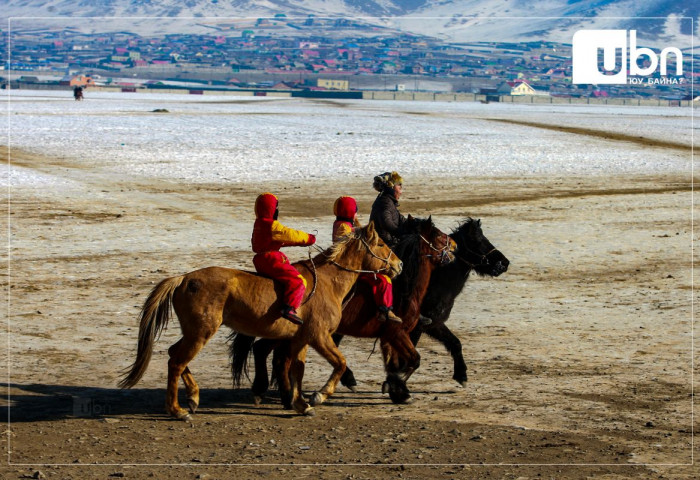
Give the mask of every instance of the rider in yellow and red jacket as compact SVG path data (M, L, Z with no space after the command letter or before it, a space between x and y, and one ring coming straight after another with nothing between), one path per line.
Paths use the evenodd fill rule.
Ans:
M375 301L379 310L383 314L378 317L382 322L386 319L400 323L402 321L399 317L395 315L392 309L393 301L393 290L391 280L388 276L381 274L370 274L364 273L360 275L359 279L367 283L371 286ZM354 198L347 196L342 196L337 199L334 204L334 212L336 219L333 225L333 242L337 241L344 236L353 232L355 227L360 226L357 217L358 206Z
M277 221L278 211L278 200L276 196L270 193L263 193L256 198L255 207L256 218L251 240L253 250L256 254L253 259L254 266L258 272L281 282L284 286L284 298L285 304L281 312L283 317L297 324L303 323L296 310L301 305L307 283L304 278L291 264L286 255L279 251L281 247L290 246L307 246L315 243L315 236L304 232L286 227Z

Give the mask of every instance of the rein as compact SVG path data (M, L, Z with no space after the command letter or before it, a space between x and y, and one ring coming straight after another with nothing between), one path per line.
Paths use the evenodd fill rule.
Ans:
M305 305L313 296L315 293L317 285L317 277L316 268L311 255L311 250L309 247L308 253L310 264L311 262L312 269L311 269L313 281L313 285L312 290L308 296L302 303L301 305Z
M377 274L386 271L391 270L391 267L389 267L389 261L394 253L390 249L388 256L385 258L383 258L374 253L374 252L364 238L360 237L360 239L371 255L375 258L380 260L384 262L385 266L377 270L373 270L351 269L343 266L339 264L333 260L330 260L330 263L343 270L353 273L368 273L372 274L376 277ZM322 252L324 255L326 254Z

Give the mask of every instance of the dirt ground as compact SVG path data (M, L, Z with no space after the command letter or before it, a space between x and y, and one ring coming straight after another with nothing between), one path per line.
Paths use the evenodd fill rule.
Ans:
M138 312L151 287L163 278L210 265L252 269L249 242L256 194L273 189L280 198L283 224L318 232L320 245L330 245L331 204L340 193L356 196L364 221L374 197L370 177L308 183L190 185L115 175L88 159L41 157L13 149L11 163L66 180L60 188L13 187L8 212L10 268L0 273L5 289L9 284L8 327L2 338L9 349L3 404L11 406L2 442L8 454L0 472L3 478L289 478L529 478L682 479L699 478L693 452L692 245L698 240L690 225L693 211L690 175L621 177L406 178L402 212L432 217L440 228L448 231L466 216L480 218L486 236L511 260L510 270L497 279L471 277L447 323L461 340L471 379L465 389L452 380L452 360L440 344L424 337L419 345L423 365L409 382L414 402L395 406L381 393L382 361L371 341L346 338L341 348L361 384L356 394L342 387L313 417L302 417L280 408L275 391L264 405L255 407L248 388L232 390L224 331L219 332L190 366L202 389L200 409L191 424L169 418L163 411L167 349L179 336L175 321L158 341L147 375L132 391L116 388L120 374L135 358ZM314 352L306 369L305 390L321 387L331 369ZM306 258L306 248L288 249L294 259Z

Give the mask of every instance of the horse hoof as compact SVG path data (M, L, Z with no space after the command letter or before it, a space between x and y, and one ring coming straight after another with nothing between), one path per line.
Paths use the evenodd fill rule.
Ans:
M460 382L461 387L466 388L467 386L467 381L464 381Z
M351 392L356 393L357 393L357 389L356 386L352 385L354 386L349 386L347 387Z
M253 398L255 406L259 406L262 404L263 398L262 396L254 395Z
M382 393L384 394L389 393L390 389L389 383L385 381L382 385Z
M192 399L191 398L188 402L190 413L194 414L196 411L198 407L198 402Z
M179 419L185 422L190 423L193 421L192 417L189 413L185 413L178 416L178 420Z
M325 399L324 399L323 395L318 392L315 392L312 396L309 402L312 406L319 405L323 403Z
M303 415L308 416L315 416L316 414L316 413L313 407L309 406L303 411Z

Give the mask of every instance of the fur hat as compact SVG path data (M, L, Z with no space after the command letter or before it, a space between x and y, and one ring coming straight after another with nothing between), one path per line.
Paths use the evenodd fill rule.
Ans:
M403 183L403 179L397 172L393 171L394 172L386 172L382 174L375 176L373 184L374 189L380 192L384 191L386 189L392 189L395 185Z

